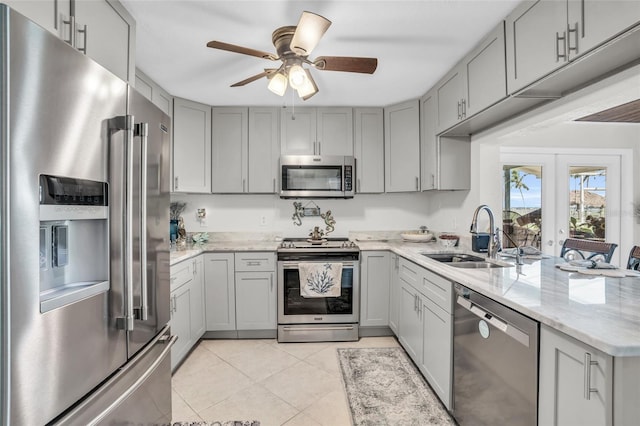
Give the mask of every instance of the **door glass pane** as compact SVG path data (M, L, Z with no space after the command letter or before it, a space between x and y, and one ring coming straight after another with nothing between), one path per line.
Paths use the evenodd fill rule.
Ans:
M570 166L569 171L569 214L570 234L571 238L578 238L601 241L605 241L606 201L606 167L590 166Z
M541 249L542 207L542 166L528 165L503 165L504 186L503 203L503 230L506 235L503 239L504 248L513 247L515 242L519 246L532 246Z

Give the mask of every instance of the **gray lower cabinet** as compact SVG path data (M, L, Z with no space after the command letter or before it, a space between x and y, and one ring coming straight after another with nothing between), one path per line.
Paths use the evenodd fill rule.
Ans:
M403 258L399 258L399 281L400 285L398 337L401 344L416 364L447 409L451 408L452 378L452 339L453 315L452 302L453 286L451 282Z
M400 289L399 274L399 256L394 253L390 253L390 280L389 303L389 326L394 333L398 335L399 330L398 326L399 322L399 305Z
M388 251L363 251L361 254L360 283L361 281L360 298L360 327L366 327L370 326L385 327L389 325L390 266L390 255Z
M276 297L277 287L275 280L275 254L271 252L242 252L235 254L235 291L236 325L237 330L275 330L277 326L276 317L277 313L276 306L277 301Z
M539 407L539 425L552 426L570 425L593 426L613 425L613 362L612 357L568 336L542 325L540 335Z
M234 259L234 253L204 253L205 285L206 325L206 331L236 331L236 325Z
M203 256L201 255L192 259L186 260L171 267L170 288L170 308L172 333L178 337L176 344L171 348L171 364L173 369L180 363L202 336L205 330L204 303L204 279Z

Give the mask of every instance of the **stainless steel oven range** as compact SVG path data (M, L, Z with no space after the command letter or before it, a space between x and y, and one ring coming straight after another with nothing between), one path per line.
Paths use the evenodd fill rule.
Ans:
M297 239L285 239L278 250L278 342L352 341L358 341L359 301L359 249L353 242L346 239L327 239L319 240ZM339 297L302 297L301 292L300 267L302 263L323 265L342 264Z

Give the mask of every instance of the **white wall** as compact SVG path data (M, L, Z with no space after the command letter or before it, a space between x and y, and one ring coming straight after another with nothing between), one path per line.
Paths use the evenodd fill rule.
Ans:
M324 227L324 221L319 217L305 217L301 226L295 226L292 220L294 200L281 199L275 195L244 195L238 194L216 195L172 194L171 201L186 201L187 206L183 215L187 232L275 232L287 237L306 237L314 226ZM323 213L330 209L336 221L335 230L332 236L346 237L350 231L379 230L400 230L417 229L423 225L433 228L426 219L429 202L428 194L358 194L352 199L321 199L313 200L321 209ZM206 226L202 227L196 218L196 208L205 208L207 212ZM310 200L297 200L306 205Z

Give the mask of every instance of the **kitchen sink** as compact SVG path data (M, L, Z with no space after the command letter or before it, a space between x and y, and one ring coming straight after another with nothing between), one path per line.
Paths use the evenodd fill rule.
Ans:
M512 264L494 261L490 261L481 257L473 255L461 253L420 253L424 256L430 258L457 268L472 269L479 269L500 268L513 266Z

